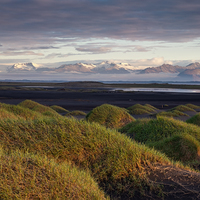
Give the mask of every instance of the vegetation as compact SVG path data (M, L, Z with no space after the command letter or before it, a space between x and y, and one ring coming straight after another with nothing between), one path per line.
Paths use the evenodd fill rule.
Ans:
M200 127L175 120L166 118L134 120L125 109L110 105L105 104L94 109L87 115L87 120L79 121L74 118L63 117L54 111L55 115L44 115L47 109L52 109L32 101L28 101L10 109L6 109L6 104L1 104L0 133L0 199L110 199L161 199L165 196L169 199L173 199L176 195L173 191L177 189L177 194L190 194L197 199L198 193L192 190L190 185L182 187L179 181L184 173L185 180L193 185L199 186L200 175L190 171L185 167L179 163L172 163L166 156L178 160L185 161L188 157L192 161L198 156L200 137L199 135ZM115 129L108 129L99 123L111 128L125 124L131 122L121 129L136 140L133 140ZM140 141L165 153L165 154L137 142ZM24 115L15 114L18 108L24 110ZM38 118L28 118L30 112L39 116ZM87 121L94 121L94 118L103 120L98 123ZM171 145L172 149L171 152L166 148ZM154 176L159 176L159 180L154 180ZM175 153L176 147L180 150L177 154ZM158 171L166 167L165 172ZM170 174L172 170L176 171L174 175Z
M164 111L157 114L156 115L156 116L160 116L173 117L185 116L189 117L189 115L183 112L176 110L172 110L170 111L166 111L168 112Z
M196 112L194 109L184 105L181 105L177 106L171 110L177 110L183 112L187 111L191 111Z
M135 115L149 114L150 114L150 112L144 109L140 108L134 108L136 109L131 109L133 110L129 111L130 114Z
M86 116L86 113L82 111L76 110L74 111L72 111L66 114L65 116Z
M128 109L130 114L136 115L139 114L137 115L144 114L148 114L156 112L157 109L149 104L142 105L140 104L136 104L132 106L127 108Z
M59 117L60 115L54 110L49 107L43 105L38 103L31 100L26 100L18 104L19 106L30 109L31 110L41 113L42 115L54 117Z
M14 119L22 118L25 119L36 119L41 117L43 116L39 113L31 110L30 109L19 106L6 104L2 103L0 103L1 114L0 112L1 119L7 119L5 118Z
M136 141L144 143L149 146L161 151L171 158L177 160L185 161L196 160L199 155L200 157L200 144L199 146L200 138L200 127L193 125L171 118L161 117L157 117L157 119L144 119L133 122L120 129L120 131L135 139ZM190 156L190 159L187 158Z
M60 106L54 105L50 106L50 108L54 110L58 113L68 113L69 111L64 108Z
M9 154L1 150L0 153L0 199L65 199L106 199L103 191L100 190L98 185L90 175L88 172L84 172L72 165L68 162L64 162L59 164L53 159L48 159L47 157L26 153L22 153L18 151L13 152Z
M104 104L95 108L86 115L86 120L90 122L96 122L107 127L112 128L118 128L123 126L135 120L125 109L115 106L107 104Z
M108 194L114 197L119 198L125 197L129 198L135 195L145 195L150 189L156 193L159 192L157 186L152 186L148 180L146 180L146 172L143 168L150 163L152 165L158 163L170 163L169 160L157 152L149 149L142 145L140 145L123 135L114 130L110 130L96 123L90 124L85 121L78 121L73 118L63 118L63 120L51 119L44 118L43 120L26 121L22 120L14 121L0 121L0 130L2 134L0 136L0 144L5 151L18 151L18 149L24 152L28 151L36 154L37 153L48 156L50 158L55 158L59 164L60 163L67 161L78 167L89 171L101 187Z
M200 126L200 113L199 113L195 115L186 121L188 123L194 124Z
M188 104L184 105L195 110L198 109L200 109L200 106L199 106L192 104Z

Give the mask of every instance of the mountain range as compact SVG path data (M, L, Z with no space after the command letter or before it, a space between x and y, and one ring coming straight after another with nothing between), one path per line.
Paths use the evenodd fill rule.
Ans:
M42 72L62 73L82 73L109 74L124 74L131 73L137 69L137 68L134 67L127 63L118 63L118 64L111 62L106 61L101 63L93 64L78 63L74 64L68 64L60 65L62 66L56 68L40 67L35 66L35 64L33 63L22 63L14 64L12 67L8 68L8 72L25 72L29 71Z
M181 78L193 79L197 80L196 79L200 78L200 63L198 62L192 63L184 67L183 66L166 64L156 67L149 67L145 69L141 70L127 63L117 63L106 61L103 62L95 64L80 63L72 64L65 64L60 66L56 68L40 67L36 64L32 63L22 63L14 64L12 67L8 68L8 72L14 73L19 72L37 72L44 73L42 72L55 73L61 73L88 74L129 74L133 73L142 74L148 74L169 73L177 73L177 76Z

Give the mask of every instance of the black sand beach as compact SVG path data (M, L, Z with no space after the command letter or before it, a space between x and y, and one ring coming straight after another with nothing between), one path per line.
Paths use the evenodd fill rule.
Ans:
M167 104L169 108L174 107L178 105L189 103L195 104L200 106L200 93L179 93L157 92L121 92L109 91L87 92L77 92L55 91L44 91L18 90L20 91L14 90L0 90L0 102L4 103L13 104L17 104L24 100L29 99L33 100L44 105L48 105L49 106L54 105L58 105L63 107L69 110L76 110L89 111L95 107L100 105L106 103L126 108L137 103L144 104L148 103L160 109L161 109L163 105Z

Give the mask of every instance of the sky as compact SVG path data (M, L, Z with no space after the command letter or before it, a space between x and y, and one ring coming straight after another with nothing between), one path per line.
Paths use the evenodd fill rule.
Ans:
M12 66L15 63L34 62L41 66L56 67L64 63L68 64L78 62L95 62L105 60L120 62L127 62L140 67L149 66L156 67L164 63L177 64L184 66L192 62L200 61L200 1L198 0L138 0L0 0L0 71L4 72L8 66Z

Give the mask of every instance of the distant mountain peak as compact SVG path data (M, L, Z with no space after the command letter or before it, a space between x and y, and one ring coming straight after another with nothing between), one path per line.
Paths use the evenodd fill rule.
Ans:
M19 63L15 64L7 70L10 72L23 71L34 71L38 68L36 67L40 67L36 64L34 63Z

